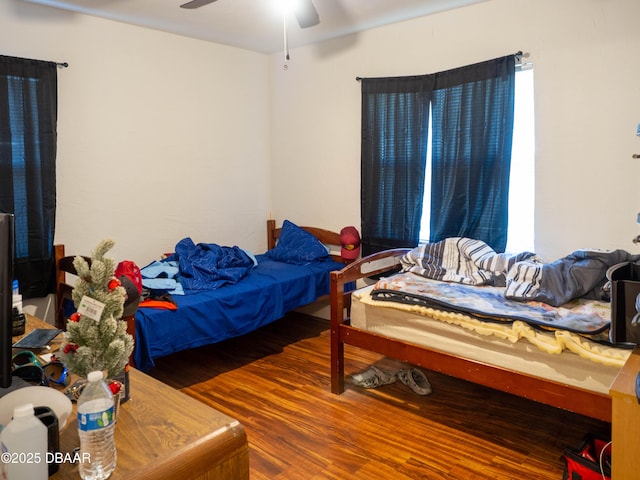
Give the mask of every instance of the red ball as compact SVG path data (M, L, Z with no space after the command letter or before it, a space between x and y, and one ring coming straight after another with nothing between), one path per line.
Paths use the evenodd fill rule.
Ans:
M113 395L115 395L119 393L121 388L121 386L120 382L115 381L111 381L108 386Z
M109 291L113 291L116 288L122 285L119 279L113 278L115 279L110 280L108 287Z

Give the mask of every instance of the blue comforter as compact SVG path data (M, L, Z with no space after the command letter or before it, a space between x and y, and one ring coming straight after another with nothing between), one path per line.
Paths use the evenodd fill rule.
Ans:
M185 238L176 244L175 253L160 261L155 261L141 269L143 286L156 294L169 293L173 295L193 294L201 291L214 290L226 285L236 283L246 276L256 264L255 258L237 246L230 247L209 243L200 243L196 245L190 238Z
M166 260L177 260L179 269L179 281L186 295L199 291L216 289L227 284L235 284L248 274L251 269L255 266L254 261L245 251L236 246L231 247L208 243L194 244L191 238L185 238L176 244L175 253Z

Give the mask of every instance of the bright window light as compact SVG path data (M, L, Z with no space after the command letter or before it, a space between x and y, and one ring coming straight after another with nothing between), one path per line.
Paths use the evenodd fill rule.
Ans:
M509 195L509 205L508 234L506 250L510 252L534 251L534 211L535 189L535 142L533 68L516 72L514 126Z
M513 253L527 251L534 252L534 209L535 187L535 143L533 69L525 69L516 72L514 116L514 127L510 176L508 232L506 251ZM429 242L430 216L431 164L431 137L428 141L427 162L425 180L425 189L421 222L420 242L425 243ZM429 122L429 132L431 132L431 116Z

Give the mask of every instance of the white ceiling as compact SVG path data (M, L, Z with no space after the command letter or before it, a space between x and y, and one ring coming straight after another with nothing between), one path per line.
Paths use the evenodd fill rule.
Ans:
M279 5L283 0L219 0L196 9L185 9L178 7L188 0L24 0L30 2L119 21L264 53L276 53L284 50L284 26L282 10ZM320 16L320 24L312 27L301 29L292 15L287 20L288 43L290 48L301 46L362 31L367 29L414 18L487 0L312 0Z

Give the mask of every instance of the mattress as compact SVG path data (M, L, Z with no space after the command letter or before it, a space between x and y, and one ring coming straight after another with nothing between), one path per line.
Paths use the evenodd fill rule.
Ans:
M629 349L606 347L570 334L565 341L565 331L558 334L536 331L536 337L530 340L525 336L501 333L490 324L485 331L480 324L474 329L475 322L483 323L460 314L445 315L441 318L416 312L409 308L388 302L378 302L371 299L372 285L352 293L351 326L414 344L529 375L605 394L609 394L609 388L621 367L631 353ZM548 348L560 342L564 348ZM566 348L573 343L576 351Z
M311 303L321 297L329 294L329 271L341 269L344 265L328 259L304 265L297 265L273 260L265 255L256 255L257 266L244 278L235 284L193 294L172 296L178 310L166 310L140 307L136 313L136 345L134 356L137 368L145 372L155 365L154 359L184 350L215 343L248 333L283 317L287 312Z

